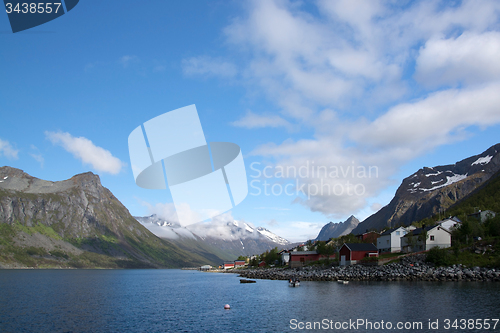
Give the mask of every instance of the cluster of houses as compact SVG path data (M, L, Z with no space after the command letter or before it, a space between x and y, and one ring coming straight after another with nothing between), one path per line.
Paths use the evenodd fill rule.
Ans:
M428 250L434 247L447 248L451 246L451 231L462 223L457 217L451 217L438 222L436 225L417 228L413 226L392 228L381 233L371 231L356 236L363 243L344 243L337 251L340 265L348 265L355 264L368 257L378 257L379 254L387 253L406 252L406 253L424 251ZM304 243L292 249L279 251L280 263L283 265L287 265L292 268L301 267L310 262L327 259L337 259L337 253L329 255L319 254L316 250L310 251ZM495 217L495 213L491 211L480 211L469 216L476 218L482 222L491 217ZM244 267L248 263L243 260L237 260L233 262L225 262L221 268L226 269ZM333 245L334 239L327 241L327 245ZM259 267L265 266L266 262L260 262Z
M233 261L225 261L222 266L219 267L219 268L227 270L228 269L238 268L242 268L248 265L248 262L245 260L237 260Z
M398 227L387 230L382 233L371 231L355 236L363 243L344 243L337 251L340 265L348 265L355 264L366 258L375 257L383 253L410 252L415 252L428 250L433 247L437 247L446 248L451 246L451 230L461 222L457 217L451 217L437 223L436 225L419 228L413 226L405 227ZM291 268L300 267L309 262L327 259L336 258L336 253L329 256L319 254L315 251L298 251L298 247L293 249L280 252L281 256L281 260L283 264L288 264ZM335 240L330 240L326 245L332 245ZM426 237L419 237L421 233L426 233ZM302 245L299 247L306 247Z

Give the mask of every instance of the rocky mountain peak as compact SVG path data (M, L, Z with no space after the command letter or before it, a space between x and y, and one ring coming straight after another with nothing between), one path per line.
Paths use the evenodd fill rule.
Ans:
M0 167L0 176L2 176L2 180L5 176L11 177L24 178L33 178L33 177L29 175L22 170L15 168L7 166L4 166Z
M453 164L430 167L424 167L403 180L394 197L389 204L362 222L353 232L360 233L367 229L381 229L385 227L392 227L400 224L407 225L433 215L448 208L456 202L462 199L487 180L500 169L500 144L496 144L480 154L469 157Z
M83 187L98 186L102 186L99 176L91 172L84 172L86 173L78 174L76 175L71 178L70 179L75 185Z
M58 193L70 190L71 188L77 189L95 197L101 199L106 191L106 190L102 185L99 176L91 172L87 172L73 176L69 179L61 181L49 181L40 179L32 176L26 173L22 170L6 166L0 168L0 188L3 189L17 191L27 193ZM113 196L109 191L108 191L107 196Z
M318 235L316 239L317 240L325 241L331 238L337 238L344 235L349 234L352 230L356 228L360 222L357 218L352 215L343 222L336 223L330 222L323 227Z

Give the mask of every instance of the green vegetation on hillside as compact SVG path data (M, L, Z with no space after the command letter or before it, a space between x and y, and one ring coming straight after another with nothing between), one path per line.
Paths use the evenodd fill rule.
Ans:
M456 216L463 222L459 227L452 231L452 247L447 249L434 248L429 251L427 257L428 261L441 266L447 266L455 264L462 264L467 266L496 267L500 267L500 171L491 177L488 181L465 198L449 208L444 214L439 214L432 217L413 223L414 226L419 227L426 225L433 225L445 216ZM469 215L479 211L490 210L496 213L495 217L482 222Z
M42 223L36 222L36 224L35 225L30 227L22 224L18 221L14 224L14 228L18 231L21 231L31 235L35 233L39 233L54 239L60 240L63 238L57 234L51 226L48 226Z
M470 267L500 267L500 241L484 241L476 243L471 247L455 245L451 248L444 249L436 247L432 248L427 254L426 261L433 263L438 266L448 266L461 264Z

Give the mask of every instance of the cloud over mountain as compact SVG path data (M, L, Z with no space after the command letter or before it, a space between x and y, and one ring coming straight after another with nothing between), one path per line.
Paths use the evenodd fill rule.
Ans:
M54 144L62 147L76 158L80 160L85 164L90 164L95 170L112 174L118 174L121 170L124 164L121 160L113 156L110 151L98 146L94 145L92 141L84 137L73 137L70 133L64 132L54 132L46 131L45 134L47 139L51 141Z

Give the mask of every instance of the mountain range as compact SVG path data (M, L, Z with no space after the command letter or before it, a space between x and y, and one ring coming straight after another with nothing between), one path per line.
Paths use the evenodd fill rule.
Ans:
M276 247L286 246L290 242L261 227L256 228L246 222L215 220L211 223L200 223L185 227L161 219L154 215L134 218L110 191L101 184L99 176L89 172L77 175L67 180L54 182L38 179L18 169L5 166L0 168L0 267L101 267L105 268L136 267L189 267L207 264L218 265L225 260L234 260L240 255L258 254Z
M241 255L248 256L248 255L259 254L277 247L280 249L285 248L291 244L289 241L281 237L262 227L255 227L251 224L243 221L225 220L223 217L215 218L210 222L197 223L183 227L174 222L165 220L155 215L144 217L135 217L139 222L159 237L167 239L171 242L182 248L188 246L190 250L197 249L202 249L217 254L218 257L224 260L233 259Z

